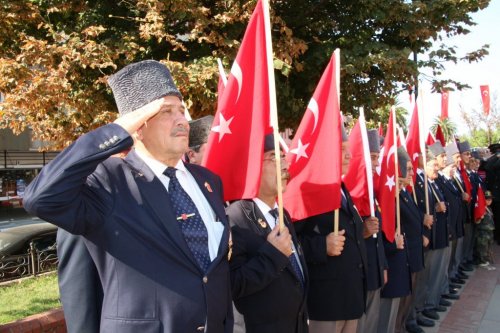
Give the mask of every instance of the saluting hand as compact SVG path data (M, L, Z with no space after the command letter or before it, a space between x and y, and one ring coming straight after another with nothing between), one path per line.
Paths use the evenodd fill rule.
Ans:
M288 257L292 254L292 238L288 229L285 225L281 231L278 222L269 235L267 237L267 241L282 253Z
M123 128L132 136L136 131L142 127L147 120L154 116L159 112L164 101L163 98L161 98L151 102L136 110L132 112L124 114L115 120L114 123L119 125Z
M345 242L345 230L338 231L338 235L335 235L333 232L327 235L326 239L327 253L330 256L339 256L343 250Z

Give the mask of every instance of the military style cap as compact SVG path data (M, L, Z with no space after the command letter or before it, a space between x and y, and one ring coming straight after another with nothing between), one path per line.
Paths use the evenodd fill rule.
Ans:
M434 158L444 153L445 153L445 151L443 147L439 141L436 142L428 147L428 151L434 156Z
M159 62L152 60L148 60L128 65L113 75L109 77L108 82L112 90L120 115L123 115L136 110L145 105L157 99L167 96L176 96L182 100L182 96L178 90L167 67Z
M470 145L468 141L464 141L462 142L458 142L458 148L460 152L460 153L469 152L471 151L471 149Z
M369 147L371 153L380 153L380 140L378 132L378 130L374 129L369 129L371 130L367 130L367 134Z
M400 173L400 177L403 178L407 177L407 161L411 161L409 156L406 150L403 146L401 146L397 148L397 154L398 162Z
M188 122L190 126L189 139L189 147L194 148L203 144L207 142L211 129L214 120L214 116L210 115Z
M488 199L493 199L493 195L492 195L491 191L488 190L484 192L485 198Z
M454 143L450 143L445 147L446 157L446 166L448 166L455 163L454 162L453 155L455 155L457 152L458 154L458 149L457 149L455 144Z
M272 134L267 134L264 139L264 152L268 152L269 151L274 150L275 145L274 144L274 135Z

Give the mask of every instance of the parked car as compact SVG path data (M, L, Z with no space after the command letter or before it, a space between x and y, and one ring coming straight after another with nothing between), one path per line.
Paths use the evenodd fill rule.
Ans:
M30 249L30 244L33 243L36 250L41 251L49 249L55 245L56 239L57 228L55 225L45 222L33 224L17 226L6 229L0 232L0 256L27 254Z
M13 227L0 231L0 281L10 280L56 269L58 260L57 256L56 241L57 227L46 222L32 224Z

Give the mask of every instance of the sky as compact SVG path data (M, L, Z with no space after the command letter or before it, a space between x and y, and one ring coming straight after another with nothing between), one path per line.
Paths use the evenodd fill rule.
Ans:
M500 28L498 16L500 12L500 0L491 0L489 6L483 10L472 14L473 21L478 25L468 28L471 32L464 36L458 36L445 40L446 45L457 45L457 54L460 58L467 53L477 49L486 44L490 44L489 53L482 61L476 63L460 62L456 64L450 63L445 65L442 78L450 78L469 85L472 89L449 92L449 117L457 126L458 134L468 134L468 130L461 117L459 110L461 104L466 110L474 107L481 108L481 95L479 86L488 84L490 88L490 95L500 94ZM431 93L431 84L423 80L421 84L423 99L423 107L419 106L419 110L423 110L424 116L424 129L429 128L441 111L441 94ZM404 107L410 110L408 93L404 92L398 98L399 103Z

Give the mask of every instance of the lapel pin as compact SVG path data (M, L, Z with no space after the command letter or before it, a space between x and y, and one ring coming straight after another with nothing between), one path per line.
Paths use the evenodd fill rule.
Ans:
M257 221L262 228L266 228L267 226L267 222L266 222L260 218L259 217Z
M208 192L212 193L213 192L209 183L207 182L205 182L204 185Z
M182 216L177 217L178 222L180 220L181 220L185 221L186 219L195 215L195 213L188 214L183 213L183 214L180 215Z

